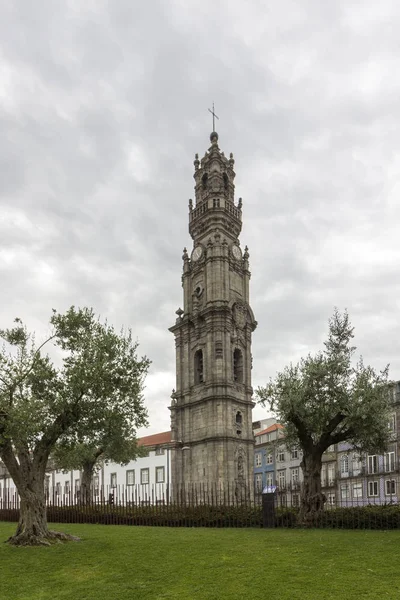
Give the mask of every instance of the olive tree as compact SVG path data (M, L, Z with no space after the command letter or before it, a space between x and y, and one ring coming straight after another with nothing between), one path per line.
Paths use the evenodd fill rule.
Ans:
M81 423L86 423L93 436L102 431L108 414L125 412L132 419L132 427L145 423L147 415L142 396L143 383L149 364L148 358L137 356L138 343L133 341L131 331L117 333L108 323L102 323L95 316L92 309L71 307L64 315L53 310L50 320L51 333L41 345L37 346L34 335L28 331L20 319L16 319L13 327L0 331L4 344L0 351L0 457L11 475L20 497L20 517L16 532L8 541L15 545L32 545L47 544L72 537L48 530L44 492L44 478L49 457L58 440L63 436L78 431ZM43 350L51 344L57 348L54 362Z
M269 405L285 428L287 445L300 448L303 454L301 465L303 476L299 520L305 524L311 523L323 508L325 498L321 490L321 477L322 455L331 445L347 441L360 451L384 452L390 440L389 418L392 407L389 393L388 366L381 372L376 372L372 367L364 365L362 357L353 365L353 359L356 348L351 345L353 331L347 312L340 314L337 308L329 322L329 332L324 350L313 356L309 355L297 364L288 366L264 387L257 389L257 396L262 405Z
M133 425L135 416L125 410L119 411L117 406L117 410L104 412L102 425L94 433L90 422L80 421L78 428L69 434L64 435L58 442L52 455L53 462L59 468L65 470L81 470L80 503L86 503L92 500L92 482L96 467L105 462L111 461L118 464L125 465L130 461L142 456L147 455L148 451L137 443L136 430ZM142 419L139 424L136 418L136 426L147 424Z

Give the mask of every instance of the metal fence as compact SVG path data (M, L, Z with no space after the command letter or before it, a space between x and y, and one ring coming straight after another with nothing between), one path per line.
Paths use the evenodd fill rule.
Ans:
M93 489L90 495L80 490L73 494L47 494L46 499L48 521L54 522L140 525L159 526L245 527L297 527L301 489L297 488L277 490L269 504L269 518L265 516L266 504L259 490L249 490L234 484L225 487L215 484L201 484L185 486L167 486L160 491L156 486L128 486L104 487ZM400 529L400 506L393 496L372 496L368 498L340 498L340 490L334 503L326 502L323 510L312 524L317 527L379 529ZM15 490L7 488L2 490L0 498L0 520L18 521L21 500Z

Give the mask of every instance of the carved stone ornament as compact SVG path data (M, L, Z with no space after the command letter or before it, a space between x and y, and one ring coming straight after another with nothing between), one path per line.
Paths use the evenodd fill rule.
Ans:
M237 302L233 308L233 316L234 322L237 328L241 330L245 328L247 321L248 313L247 306L243 303Z

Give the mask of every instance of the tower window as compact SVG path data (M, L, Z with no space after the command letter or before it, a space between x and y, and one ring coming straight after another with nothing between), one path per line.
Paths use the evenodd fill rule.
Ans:
M220 199L215 199L214 197L213 202L213 207L215 208L219 208L220 206Z
M195 384L203 383L204 379L203 358L203 351L198 349L195 353L194 358L194 376Z
M239 383L243 383L243 355L241 350L237 348L234 350L233 357L233 377L235 382Z
M208 174L206 173L204 173L202 177L202 185L203 189L205 189L207 188L208 178Z
M243 420L242 413L239 411L237 411L235 420L236 422L236 432L238 436L240 436L242 432L242 424Z

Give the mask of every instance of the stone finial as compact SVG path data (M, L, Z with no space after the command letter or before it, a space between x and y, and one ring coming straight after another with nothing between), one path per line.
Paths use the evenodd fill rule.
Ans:
M193 200L191 199L189 199L189 211L191 212L193 209Z
M233 167L235 163L233 156L233 153L230 153L230 157L228 163L229 161L229 165L233 168Z
M245 260L248 260L249 256L248 247L246 244L244 254L243 256Z
M175 315L176 313L178 317L178 321L180 321L182 318L182 314L183 316L184 312L180 307L176 310Z
M183 250L182 260L187 261L189 257L188 256L187 248L185 246Z
M194 165L195 167L196 172L199 168L200 163L199 159L199 156L197 152L195 155Z
M213 131L210 135L210 140L213 146L218 144L218 136L217 132Z
M242 198L240 197L238 201L238 209L240 209L241 211L242 207Z

